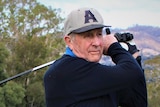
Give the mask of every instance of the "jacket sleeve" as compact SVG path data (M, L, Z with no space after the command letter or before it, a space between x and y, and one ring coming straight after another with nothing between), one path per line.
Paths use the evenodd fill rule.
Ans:
M108 55L110 55L112 59L116 64L115 66L110 66L102 65L98 63L94 63L85 61L86 60L81 61L81 62L76 60L69 63L74 63L74 67L72 67L73 72L71 71L69 72L72 72L72 75L68 81L67 87L67 89L71 91L73 96L76 96L76 98L84 99L84 97L87 98L95 97L100 96L114 92L124 88L129 87L133 84L135 84L139 82L143 77L142 69L140 67L136 61L131 55L131 54L121 47L119 43L115 43L111 45L108 50ZM70 65L66 66L69 67L70 67Z
M119 106L124 107L147 107L148 105L147 97L147 93L146 82L145 77L144 77L141 82L140 82L133 86L132 87L120 90L117 95L118 95ZM139 56L135 59L142 68L141 63L141 56Z

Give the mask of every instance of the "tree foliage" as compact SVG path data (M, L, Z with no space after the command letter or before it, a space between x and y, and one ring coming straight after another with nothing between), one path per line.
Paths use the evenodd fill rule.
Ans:
M20 85L14 82L8 82L5 86L1 87L0 88L0 102L1 100L0 105L2 107L15 107L20 104L22 103L22 99L24 98L25 94L25 89Z
M6 65L6 60L9 54L9 53L6 48L3 42L1 40L0 43L0 80L1 80L7 77L7 74L5 73Z
M56 34L60 29L58 25L60 22L61 24L62 19L59 15L60 9L56 9L48 8L43 5L39 4L36 0L1 0L0 5L1 9L0 10L1 11L0 16L1 21L0 24L1 28L2 26L1 32L2 36L6 37L10 36L15 37L22 35L35 36L41 36L49 33L53 33Z
M1 80L7 78L7 76L13 76L30 69L34 67L48 62L49 61L54 60L59 57L60 57L60 53L64 51L65 46L62 37L61 26L60 26L63 21L59 14L62 11L59 9L53 9L40 4L35 0L0 0L0 40L3 41L3 45L0 44L0 77ZM42 79L45 72L47 68L45 68L40 70L16 79L9 82L0 87L0 107L44 107L45 103L44 98L44 92ZM6 73L6 76L2 73ZM17 93L12 93L15 91Z

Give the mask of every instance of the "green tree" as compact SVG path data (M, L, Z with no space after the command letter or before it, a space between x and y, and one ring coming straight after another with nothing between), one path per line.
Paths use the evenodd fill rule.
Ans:
M27 91L29 97L28 98L30 102L30 107L44 107L45 106L44 103L45 105L44 96L44 91L43 86L41 81L37 81L33 82L31 85L30 83L30 87L29 85L27 89L28 93Z
M54 57L58 57L60 52L55 47L59 48L58 44L60 44L56 42L59 39L55 39L55 41L53 41L51 40L53 43L52 44L54 47L48 47L47 43L45 44L46 37L42 37L26 36L28 37L19 38L16 42L10 43L12 44L12 48L10 48L12 52L12 56L10 56L10 62L8 62L8 66L9 66L7 71L10 71L10 75L15 75L22 72L26 70L28 70L34 67L42 64L48 62L48 58L49 60L51 55L53 55L52 59L53 61ZM43 83L42 81L45 70L46 69L43 69L36 72L34 72L28 75L26 75L20 78L17 78L15 81L18 83L23 84L23 85L26 90L26 95L23 102L28 106L39 107L44 107L44 95ZM43 105L43 106L37 106L39 105L34 103L38 103L42 105ZM39 85L39 86L34 87L35 83ZM55 44L54 46L54 42L57 43L56 46ZM51 52L55 50L57 52ZM41 96L40 98L36 98L39 96ZM62 39L59 40L60 42ZM34 89L35 88L37 89ZM35 90L32 90L33 89ZM37 91L38 90L40 91ZM36 106L33 106L34 105Z
M20 85L14 82L8 82L5 86L1 87L0 88L0 106L3 107L18 107L16 106L22 103L22 101L23 97L24 99L25 93L25 89Z
M36 0L0 0L0 18L1 34L0 36L7 37L7 36L11 36L15 38L19 36L25 36L23 35L34 36L40 36L45 35L49 33L53 34L57 34L61 29L59 25L62 21L62 19L58 13L62 12L61 11L60 9L56 9L48 8L43 5L39 4Z
M65 46L63 42L62 35L61 31L62 29L60 25L63 20L60 16L59 13L60 13L60 9L53 9L50 7L44 7L46 6L40 4L35 0L0 0L0 22L1 30L0 28L1 35L0 33L0 38L5 39L5 43L10 53L10 55L7 60L7 64L6 71L7 75L12 76L18 74L22 72L30 69L34 67L55 59L59 57L61 52L64 51ZM14 80L17 84L21 85L25 90L25 95L22 101L22 103L17 104L16 103L17 107L43 107L45 102L44 101L44 94L43 83L42 81L44 73L47 68L38 71ZM7 98L10 96L4 96L6 100L7 99L11 100L13 99ZM9 101L7 102L11 102L13 101Z
M0 39L0 80L2 80L6 78L7 76L6 71L5 73L6 65L6 60L9 54L9 53L4 44Z

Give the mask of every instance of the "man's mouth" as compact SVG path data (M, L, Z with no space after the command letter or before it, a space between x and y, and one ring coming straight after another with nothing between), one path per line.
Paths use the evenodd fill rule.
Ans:
M91 51L89 52L93 55L100 54L100 51Z

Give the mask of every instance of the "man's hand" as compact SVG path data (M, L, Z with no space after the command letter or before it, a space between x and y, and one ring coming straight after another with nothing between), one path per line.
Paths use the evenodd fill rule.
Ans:
M136 59L140 66L141 66L141 57L138 49L137 48L137 47L133 39L132 40L123 42L120 42L121 46L125 49L131 54L132 54L132 56Z
M133 55L135 53L140 51L138 50L134 41L135 40L130 40L132 41L127 41L126 43L128 46L128 52L129 52Z
M118 42L116 38L111 34L104 36L103 37L103 43L104 49L103 54L106 55L107 55L108 49L110 46L112 44L116 42Z

